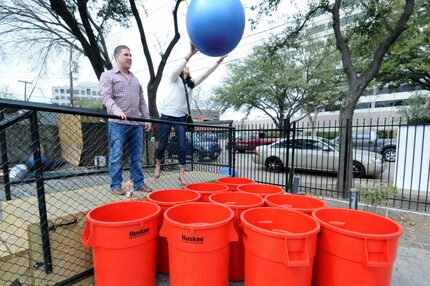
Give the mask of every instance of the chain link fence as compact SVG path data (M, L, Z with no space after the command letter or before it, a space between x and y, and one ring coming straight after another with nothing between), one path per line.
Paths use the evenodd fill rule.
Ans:
M7 101L2 101L0 128L0 143L2 155L0 202L0 285L69 285L74 281L92 274L92 254L90 249L86 249L81 242L81 237L86 221L86 213L93 208L107 203L131 199L136 200L145 199L147 193L135 192L133 198L111 194L110 189L109 164L108 115L89 111L46 105ZM233 160L231 151L226 148L226 143L233 134L230 122L208 123L201 122L194 131L187 134L187 149L186 180L190 183L204 181L212 181L231 173ZM172 133L165 156L161 178L155 179L153 175L155 161L154 156L157 145L156 131L160 122L155 120L153 124L156 132L144 133L143 171L145 184L154 190L178 188L183 188L178 179L177 146ZM126 183L130 176L130 146L125 146L123 158L123 188L127 187Z

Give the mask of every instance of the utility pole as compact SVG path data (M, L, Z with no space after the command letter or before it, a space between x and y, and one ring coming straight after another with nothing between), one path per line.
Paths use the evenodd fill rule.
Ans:
M18 80L19 82L24 83L24 101L27 101L27 84L32 84L32 82L30 82L22 80Z
M73 47L71 43L70 45L70 50L69 67L70 85L70 103L72 107L74 106L73 99L73 68L72 55Z

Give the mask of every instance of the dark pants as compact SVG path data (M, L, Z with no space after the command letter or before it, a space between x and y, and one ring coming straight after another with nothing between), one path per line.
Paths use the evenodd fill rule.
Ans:
M181 125L170 123L164 123L160 124L159 137L159 144L155 156L157 160L162 160L167 146L170 131L173 125L174 127L176 136L178 144L179 149L177 153L178 153L179 168L185 168L186 160L186 136L185 132L186 132L186 125ZM185 122L185 116L181 117L175 117L161 114L160 119L163 120L177 122Z

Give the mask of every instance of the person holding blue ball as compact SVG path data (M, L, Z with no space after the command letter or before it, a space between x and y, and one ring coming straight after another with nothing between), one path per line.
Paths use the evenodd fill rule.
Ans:
M159 144L155 153L156 162L154 174L154 178L159 178L161 171L161 164L167 145L170 131L173 125L178 142L179 150L178 149L179 180L181 185L186 186L185 174L186 154L186 126L177 124L169 123L172 122L184 123L189 112L188 104L191 102L193 89L203 82L223 61L226 55L219 57L215 63L201 75L192 78L187 63L197 52L197 48L191 43L189 52L180 62L169 77L168 84L168 95L161 107L161 120L169 121L160 125L159 130Z

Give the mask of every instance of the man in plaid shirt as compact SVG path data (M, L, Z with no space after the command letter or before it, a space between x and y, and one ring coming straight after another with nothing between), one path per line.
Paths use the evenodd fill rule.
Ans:
M130 71L132 60L130 50L127 46L121 45L115 48L114 55L116 62L116 67L111 70L102 73L100 79L99 86L104 106L107 108L108 113L118 116L121 119L109 119L109 175L111 179L110 189L115 194L124 196L125 192L121 186L123 181L122 175L124 146L128 146L130 153L130 173L133 183L135 191L144 191L148 192L152 190L144 184L144 177L142 171L142 157L144 146L144 130L149 132L152 128L151 122L129 121L126 117L150 119L147 106L143 96L143 89L138 80Z

